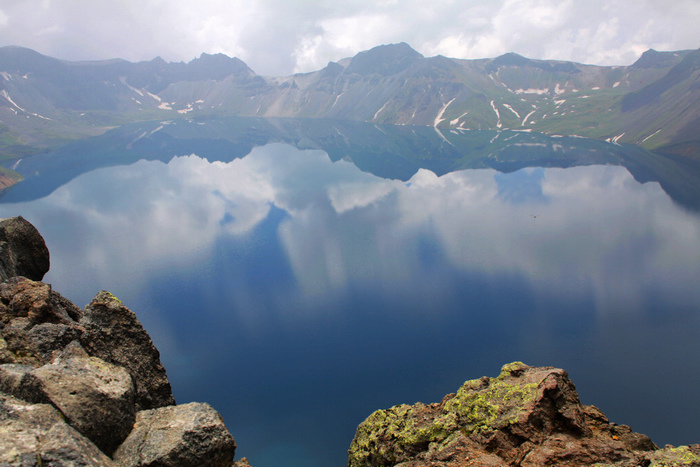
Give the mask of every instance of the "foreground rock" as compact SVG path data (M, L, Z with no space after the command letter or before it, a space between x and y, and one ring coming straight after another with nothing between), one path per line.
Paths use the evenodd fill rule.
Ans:
M226 428L220 415L209 404L191 403L183 405L167 407L139 412L132 432L114 455L114 460L120 465L176 465L184 467L197 467L203 465L231 467L232 454L236 447L234 439Z
M68 423L93 442L106 454L111 454L128 435L134 423L136 413L134 405L134 387L129 373L123 368L109 364L95 357L89 357L75 340L66 349L63 355L51 363L37 368L24 365L0 365L0 390L29 402L48 403L57 408L66 419Z
M111 464L111 460L92 443L64 421L60 412L49 404L32 404L0 393L0 466L66 465L102 466Z
M208 405L194 403L177 407L158 351L134 314L110 293L102 291L82 310L53 290L50 285L38 282L48 269L48 252L39 233L23 218L0 220L0 296L0 465L165 466L247 466L245 459L232 463L236 445L219 414ZM20 272L30 275L37 280L16 275Z
M397 406L372 413L358 428L349 450L349 466L451 467L476 466L586 466L590 465L641 466L700 466L700 445L659 448L645 435L633 432L628 426L611 423L596 407L582 405L573 384L564 370L547 367L531 367L517 361L503 367L499 377L467 381L456 393L446 396L440 403Z
M49 252L43 238L33 225L20 216L0 220L0 281L17 276L23 276L33 280L41 280L49 269L50 265Z
M160 361L160 354L133 312L109 292L101 291L85 308L80 324L84 329L81 339L81 343L89 353L106 361L126 368L132 376L136 389L136 405L138 410L151 409L175 404L170 384L167 378L165 370Z

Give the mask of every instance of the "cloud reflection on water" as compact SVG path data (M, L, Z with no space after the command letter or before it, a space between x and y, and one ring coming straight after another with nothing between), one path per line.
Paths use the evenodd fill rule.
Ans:
M662 280L672 293L685 292L694 296L700 253L695 244L700 235L699 218L676 207L656 183L640 184L622 167L593 166L564 169L525 169L543 171L528 183L539 183L540 197L516 196L518 176L487 170L458 171L439 177L422 168L409 182L382 179L360 171L348 162L331 163L322 151L300 151L290 146L275 144L255 149L248 157L228 163L207 161L196 156L176 157L169 164L141 161L128 167L116 167L84 174L51 195L28 205L2 205L3 215L30 210L26 214L46 235L53 253L51 280L58 283L83 272L82 290L73 292L84 299L99 286L130 290L147 283L146 277L166 268L181 268L209 260L218 237L247 235L268 216L272 205L288 213L277 231L304 301L339 292L350 283L377 284L410 290L429 280L421 267L418 246L423 240L436 245L444 262L457 270L488 275L513 274L523 277L542 294L594 294L599 310L643 309L646 293Z

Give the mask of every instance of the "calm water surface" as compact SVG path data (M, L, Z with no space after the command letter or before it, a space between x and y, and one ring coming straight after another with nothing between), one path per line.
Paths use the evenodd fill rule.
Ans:
M700 286L700 215L673 202L657 182L639 184L624 167L596 165L570 168L526 168L506 174L489 169L455 171L439 177L423 168L406 181L379 178L344 160L332 162L324 151L299 149L282 143L256 147L244 158L216 163L196 154L95 170L79 175L43 198L0 203L0 217L22 215L38 227L51 250L51 270L44 280L82 307L102 288L111 291L136 312L160 350L178 402L207 401L220 411L239 445L237 457L247 456L254 467L346 465L346 452L357 425L374 410L402 403L438 401L467 379L497 375L502 364L515 360L566 368L576 384L583 402L600 407L612 420L649 435L658 444L700 442Z

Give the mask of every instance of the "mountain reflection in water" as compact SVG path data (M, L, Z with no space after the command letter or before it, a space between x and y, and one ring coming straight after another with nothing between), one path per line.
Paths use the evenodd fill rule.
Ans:
M102 289L110 290L138 314L160 350L178 402L208 401L222 413L239 446L238 453L257 467L342 465L356 426L374 410L402 403L438 401L467 379L496 374L503 363L515 360L566 368L585 402L600 407L611 419L651 436L657 444L700 442L699 391L700 218L690 173L680 163L637 149L584 140L511 133L438 134L433 128L395 128L349 123L276 120L236 119L224 121L134 125L19 164L28 179L3 195L0 216L23 215L40 229L52 254L52 269L44 280L80 306Z

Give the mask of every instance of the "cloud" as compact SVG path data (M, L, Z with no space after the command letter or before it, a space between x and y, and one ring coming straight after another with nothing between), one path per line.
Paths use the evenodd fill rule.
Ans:
M517 0L469 1L435 0L427 3L419 0L351 1L268 0L248 1L203 0L196 2L185 0L128 0L112 2L25 0L21 2L0 0L0 43L27 46L45 54L71 60L122 58L133 61L149 60L159 55L170 61L188 61L202 53L220 52L239 57L260 74L283 75L314 70L377 45L386 43L407 42L426 56L441 54L449 57L470 59L492 57L511 51L533 58L570 60L601 65L625 65L633 62L646 49L673 50L699 47L695 26L700 20L700 3L695 0L664 2L657 0Z

